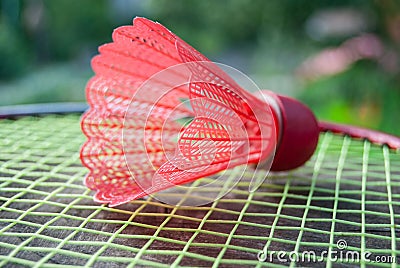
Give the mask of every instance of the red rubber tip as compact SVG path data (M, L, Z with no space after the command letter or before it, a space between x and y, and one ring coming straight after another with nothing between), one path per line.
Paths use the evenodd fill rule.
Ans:
M280 107L281 119L281 133L280 140L277 151L275 155L271 170L276 171L282 171L296 168L304 164L313 154L317 146L319 135L319 128L318 123L312 111L306 106L300 102L292 98L273 94Z

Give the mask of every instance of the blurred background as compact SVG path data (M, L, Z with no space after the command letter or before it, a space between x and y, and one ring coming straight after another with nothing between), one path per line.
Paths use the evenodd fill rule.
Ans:
M142 16L160 22L212 60L230 65L249 75L260 87L296 97L308 104L320 119L368 127L400 135L400 0L378 0L374 1L354 0L312 0L302 1L280 0L201 0L151 1L129 0L0 0L0 106L18 104L56 102L76 102L85 101L84 90L87 80L91 77L90 58L96 54L98 45L111 41L112 30L117 26L131 24L134 16Z

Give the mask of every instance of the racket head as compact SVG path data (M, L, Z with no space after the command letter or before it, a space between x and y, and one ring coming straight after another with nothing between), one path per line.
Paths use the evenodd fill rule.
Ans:
M84 138L79 129L79 115L53 115L0 121L1 148L0 229L0 263L4 266L22 265L33 266L93 265L102 266L109 265L128 266L134 264L141 266L168 266L172 265L193 266L253 266L310 265L309 261L288 261L284 263L275 258L261 262L257 259L260 251L267 252L277 251L302 253L313 251L319 256L324 251L339 251L337 241L345 240L348 247L341 252L371 253L370 259L380 256L398 258L399 240L396 227L399 223L400 181L400 153L386 146L379 146L368 141L327 132L321 134L316 152L304 166L289 172L271 173L269 178L257 191L249 193L246 181L238 185L227 196L200 207L177 207L158 202L153 199L141 199L113 208L94 203L92 197L93 193L81 184L87 170L81 166L77 152ZM345 264L345 260L322 258L317 264L324 266ZM187 199L193 197L176 193L177 198ZM226 174L231 178L235 178L235 169ZM369 265L368 260L355 263ZM259 171L255 171L256 176L264 176Z

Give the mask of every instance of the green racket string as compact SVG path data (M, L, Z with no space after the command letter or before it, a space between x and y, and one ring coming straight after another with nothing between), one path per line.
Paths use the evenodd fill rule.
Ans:
M228 195L218 201L209 200L209 205L200 207L176 207L160 203L151 198L133 201L128 204L112 208L92 202L92 193L81 183L88 170L81 166L79 158L79 149L84 140L79 125L79 115L25 117L15 120L0 120L0 267L24 266L33 267L98 267L115 265L125 267L142 266L165 267L197 266L218 267L271 267L311 265L310 263L293 260L283 263L274 258L273 263L258 261L257 254L263 249L268 252L276 251L295 252L301 255L308 251L315 251L318 257L322 251L337 251L337 241L343 238L347 243L346 250L360 253L371 252L372 256L390 256L398 260L400 253L400 239L397 226L400 222L400 152L363 141L328 133L321 133L318 149L310 161L304 166L291 172L271 174L264 184L255 192L249 193L248 188L253 171L248 169L243 178ZM318 264L327 267L335 266L343 260L333 260L324 256ZM234 169L225 173L227 185L239 174ZM207 199L207 195L194 197L189 193L180 195L176 193L176 197L185 200L189 198L200 198ZM373 263L377 266L396 267L394 263ZM207 183L211 178L205 178L194 183ZM360 265L366 267L370 263L359 261ZM256 172L256 176L263 176L261 172Z

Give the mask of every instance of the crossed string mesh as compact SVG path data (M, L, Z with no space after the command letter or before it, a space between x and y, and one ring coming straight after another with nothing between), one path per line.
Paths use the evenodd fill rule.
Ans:
M24 266L33 267L134 267L178 267L182 266L251 267L310 266L310 263L294 262L281 263L275 258L272 263L257 261L257 254L261 249L303 252L312 249L318 254L325 250L335 251L338 239L346 239L348 246L347 250L360 252L372 251L372 256L393 256L399 264L400 240L397 227L400 222L400 154L387 148L329 133L321 134L318 149L312 158L305 166L291 172L272 174L257 191L249 194L247 177L251 177L255 171L246 172L243 179L226 197L200 207L176 207L160 203L150 198L137 200L112 208L93 202L93 193L83 185L83 178L88 171L80 163L78 151L85 139L80 130L78 115L62 116L26 117L16 120L0 120L0 267ZM311 266L335 266L337 261L325 258ZM188 193L176 196L181 199L208 197L194 197ZM235 168L226 173L232 180L237 174ZM377 266L388 267L395 264L373 263ZM265 175L260 171L256 171L256 177ZM362 267L370 264L361 262Z

